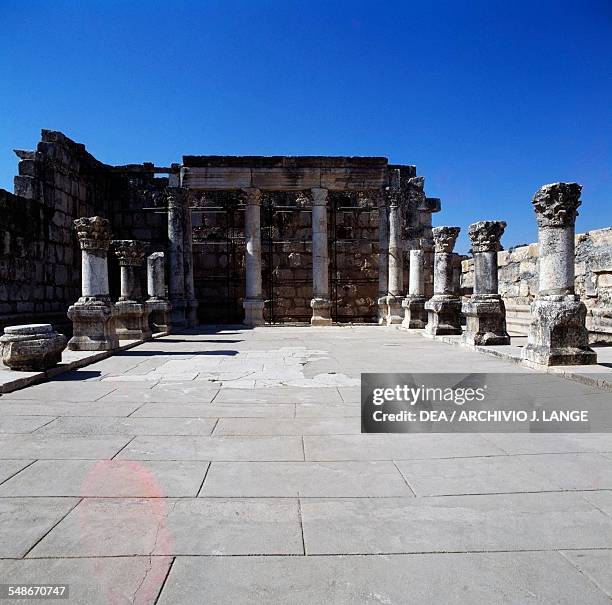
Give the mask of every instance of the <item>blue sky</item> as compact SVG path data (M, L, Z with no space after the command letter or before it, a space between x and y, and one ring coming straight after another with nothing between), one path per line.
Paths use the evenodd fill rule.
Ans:
M505 246L534 241L538 235L529 200L540 185L559 180L574 180L583 184L583 205L577 228L583 231L612 225L612 5L604 0L458 1L385 2L297 0L232 0L159 2L72 0L0 0L0 117L0 187L11 190L17 162L12 148L34 148L41 128L58 129L85 145L100 160L115 164L151 161L163 166L180 160L183 154L268 154L385 155L394 163L416 164L419 174L426 176L426 194L442 198L443 211L434 216L434 224L456 224L464 228L459 250L467 250L466 226L479 219L506 219Z

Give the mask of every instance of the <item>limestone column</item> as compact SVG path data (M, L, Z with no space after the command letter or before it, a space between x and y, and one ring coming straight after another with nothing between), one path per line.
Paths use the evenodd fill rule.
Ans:
M379 226L379 280L378 309L378 324L386 324L387 308L388 278L389 264L388 266L389 252L388 212L384 192L381 191L378 196Z
M328 190L323 188L314 188L311 190L312 196L312 260L313 282L313 297L311 301L313 312L310 325L319 326L331 325L331 305L329 289L329 267L327 221L327 200Z
M473 295L462 306L462 311L466 318L466 329L463 335L464 343L475 345L495 345L510 344L510 339L506 328L505 307L504 302L498 292L498 270L497 253L501 249L500 240L506 226L504 221L480 221L469 226L469 236L471 241L474 260L474 286Z
M168 225L169 289L169 296L172 307L171 318L172 328L178 328L185 327L186 321L185 278L184 263L184 230L185 216L184 193L181 188L168 188L166 192Z
M116 310L110 300L108 280L107 255L111 238L109 221L98 216L75 219L74 224L82 255L82 295L77 302L69 307L67 315L73 324L73 335L68 344L70 350L111 350L118 347L118 341L115 322Z
M185 300L185 313L186 325L190 327L198 325L198 301L195 294L194 278L193 273L193 244L192 221L192 215L188 195L184 195L184 232L183 255L184 280Z
M561 365L587 365L596 363L596 354L588 345L588 332L585 325L586 307L575 293L574 282L574 268L575 256L574 243L577 209L581 204L581 186L576 183L556 183L543 186L535 195L533 201L539 232L539 291L531 307L532 320L528 333L528 344L523 350L523 357L528 361L542 366Z
M388 199L389 209L389 242L388 265L388 281L387 312L386 321L387 325L396 324L401 324L403 319L402 309L403 287L403 243L402 236L400 174L399 168L391 171L390 186L386 193Z
M256 188L243 189L246 203L245 210L245 236L246 240L245 253L245 296L243 303L245 315L243 323L249 326L258 326L264 324L263 310L264 304L262 290L261 229L261 191Z
M151 322L156 332L170 332L170 320L171 306L166 296L165 277L165 257L163 252L155 252L148 257L147 262L147 286L148 298L146 302L150 314Z
M461 308L461 299L454 293L453 280L453 249L460 231L460 227L450 227L444 226L431 229L434 242L434 296L425 303L425 308L428 312L428 322L425 329L425 333L430 336L443 335L461 334L460 312Z
M402 306L404 309L404 318L402 324L403 328L416 329L420 329L425 328L427 321L427 313L425 310L425 304L426 300L425 293L424 273L425 269L424 264L424 251L421 249L414 249L410 251L409 282L408 294L402 302Z
M149 309L143 302L140 281L140 272L144 263L146 249L146 245L142 242L134 240L113 240L113 246L119 262L121 277L121 295L115 306L117 310L116 329L119 340L147 340L151 338L152 334L149 324Z

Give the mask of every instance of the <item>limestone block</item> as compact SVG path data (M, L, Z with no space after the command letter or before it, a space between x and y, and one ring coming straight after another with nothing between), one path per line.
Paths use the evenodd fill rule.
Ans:
M61 362L61 356L67 341L65 336L54 331L50 324L29 324L31 325L10 326L6 327L3 335L0 339L0 344L3 363L11 369L21 371L43 371Z

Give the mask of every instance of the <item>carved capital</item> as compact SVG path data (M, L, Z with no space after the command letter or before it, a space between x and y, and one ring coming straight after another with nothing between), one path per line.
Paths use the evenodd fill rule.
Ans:
M113 246L120 266L142 266L146 255L147 245L146 243L135 240L113 240Z
M324 188L312 188L311 191L312 200L312 204L316 206L319 205L326 205L328 196L328 190Z
M472 249L473 253L490 252L498 252L501 248L500 240L506 228L506 222L502 221L480 221L470 225L468 234L472 244Z
M111 236L109 221L99 216L85 217L77 219L73 221L74 226L81 250L97 250L106 252L109 247Z
M261 205L262 197L261 190L257 188L243 188L242 192L244 200L247 205L257 205L257 206Z
M436 227L432 229L432 234L434 242L434 248L436 253L452 253L457 238L460 232L460 228L458 227L440 226L442 227Z
M576 217L578 214L577 209L581 204L580 196L582 187L577 183L554 183L545 185L538 190L534 196L532 202L536 215L537 222L539 227L552 227L554 228L574 226Z

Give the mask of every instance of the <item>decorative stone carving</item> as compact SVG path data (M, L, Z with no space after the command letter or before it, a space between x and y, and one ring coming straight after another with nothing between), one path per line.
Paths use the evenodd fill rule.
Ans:
M542 187L534 196L533 203L539 229L539 291L531 307L532 320L528 333L528 344L523 350L523 358L529 362L540 365L587 365L596 363L596 354L588 345L588 332L585 325L586 307L575 293L574 284L574 256L575 220L580 202L581 185L574 183L554 183Z
M475 270L473 295L462 306L462 311L466 318L466 329L463 335L463 342L474 345L494 345L509 344L510 340L506 327L505 308L502 298L498 293L498 268L497 253L501 248L500 239L506 227L506 223L502 221L481 221L470 225L469 232L474 258L474 266Z
M167 299L166 295L165 278L165 256L163 252L156 252L149 255L147 262L147 289L149 297L146 302L149 312L149 320L151 324L156 332L165 332L169 333L171 329L170 322L171 305Z
M67 338L53 330L51 324L32 324L28 325L9 326L4 329L4 334L0 339L0 346L3 363L11 369L19 371L45 371L61 362L62 352L66 346Z
M115 322L116 310L110 301L108 279L107 253L110 243L110 228L108 220L98 216L75 219L74 226L82 253L82 295L75 304L70 306L67 314L73 325L73 335L68 344L68 348L72 350L111 350L118 347Z
M140 282L140 270L144 262L146 251L146 244L136 240L114 240L113 246L120 265L121 277L121 295L115 306L117 310L116 329L119 340L147 340L151 338L152 334L149 324L149 307L143 303Z
M428 312L428 322L424 332L429 336L461 334L461 324L460 320L461 302L459 297L454 293L453 278L453 249L460 231L460 227L451 227L444 226L431 229L434 241L434 296L425 303L425 308Z
M311 306L313 313L311 320L311 325L320 326L331 325L331 304L329 292L329 265L327 231L327 202L328 190L323 188L313 188L311 192L312 196L312 233L313 297L311 301Z

